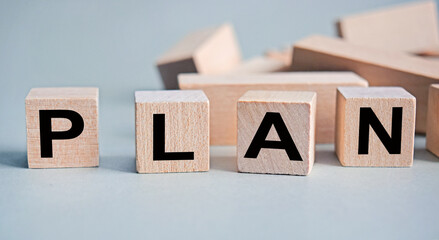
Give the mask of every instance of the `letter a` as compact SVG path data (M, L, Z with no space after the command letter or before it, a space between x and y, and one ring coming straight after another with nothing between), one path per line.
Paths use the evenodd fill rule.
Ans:
M247 151L244 157L247 158L257 158L259 153L262 148L275 149L284 149L286 152L290 160L295 161L303 161L293 140L280 114L280 113L271 112L267 112L262 121ZM265 140L269 132L273 125L281 141L275 141Z

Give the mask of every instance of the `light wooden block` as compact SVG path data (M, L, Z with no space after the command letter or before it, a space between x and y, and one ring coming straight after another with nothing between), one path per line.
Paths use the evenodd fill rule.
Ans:
M425 59L430 61L434 61L439 62L439 52L437 56L432 55L428 56L429 55L423 56L422 55L423 59Z
M290 66L291 66L292 62L293 50L293 46L292 48L291 46L281 50L270 50L265 53L265 56L269 58L278 60L284 62L285 65ZM289 69L290 68L286 69L289 70Z
M277 59L265 57L255 57L251 59L244 62L240 65L237 67L226 73L224 74L251 74L264 73L279 72L287 70L290 66L292 64L287 64L283 61Z
M342 166L382 167L409 167L413 165L415 116L416 102L415 97L400 87L372 87L368 88L346 87L339 87L337 94L336 142L335 143L336 153Z
M209 171L209 102L205 94L201 91L189 91L172 90L168 91L135 91L136 117L136 164L138 173L156 173L179 172ZM176 153L182 153L186 156L175 156ZM159 156L164 154L168 155L168 157Z
M426 127L427 105L428 88L430 84L439 83L439 62L425 60L419 57L413 56L400 52L389 51L355 45L342 40L320 36L313 36L297 42L294 46L294 54L292 68L296 71L340 71L344 70L353 71L367 80L370 86L401 86L417 98L416 132L425 133Z
M29 168L56 168L79 167L94 167L99 165L98 121L98 88L32 88L25 99L26 110L27 144L28 164ZM68 139L56 139L58 134L53 132L70 132ZM58 111L58 116L54 115L47 117L49 112L51 114ZM42 126L46 130L40 131ZM50 132L50 139L48 136L47 132ZM66 116L66 112L69 112L69 116ZM70 117L71 114L76 117Z
M252 173L274 174L307 175L311 172L315 156L315 131L316 109L316 92L284 91L248 91L239 100L237 105L238 113L238 132L237 155L238 170L241 172Z
M316 91L318 96L317 100L316 141L319 143L332 143L334 140L336 88L340 86L367 86L367 82L356 74L349 72L318 72L314 73L275 73L240 76L235 75L223 76L205 76L194 74L183 74L179 76L180 89L202 89L210 100L211 118L211 145L235 145L237 133L236 106L238 100L243 94L249 90L268 90L291 91Z
M339 35L349 42L361 45L406 52L423 55L432 53L439 54L439 30L436 5L434 1L422 1L420 2L415 2L363 13L344 17L339 20L337 26Z
M426 146L427 150L428 150L434 154L439 157L439 84L434 84L429 87L428 102L428 110L427 121L426 142Z
M235 35L232 25L225 24L218 27L205 29L192 33L187 36L157 60L157 66L162 78L164 85L166 89L178 89L178 82L177 78L178 74L183 73L218 74L227 72L241 64L241 54L238 42Z

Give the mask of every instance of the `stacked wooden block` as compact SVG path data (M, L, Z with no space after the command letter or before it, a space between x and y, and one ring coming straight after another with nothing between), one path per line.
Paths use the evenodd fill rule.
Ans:
M238 171L249 173L310 175L315 159L315 143L334 143L336 153L342 166L371 167L409 167L413 165L414 139L415 132L427 134L427 149L439 156L439 61L432 61L430 57L439 55L439 38L435 3L430 1L413 4L342 18L336 23L340 38L313 36L301 40L283 51L269 51L265 55L242 62L237 39L230 24L191 33L160 58L157 63L165 88L181 90L147 91L135 91L136 129L136 164L138 173L191 172L209 170L209 145L236 145ZM30 168L73 167L98 166L98 90L94 88L32 89L25 101L28 132L28 159Z

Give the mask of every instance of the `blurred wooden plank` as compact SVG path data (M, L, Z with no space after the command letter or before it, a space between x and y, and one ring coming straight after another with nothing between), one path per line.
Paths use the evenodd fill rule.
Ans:
M368 81L370 86L401 86L417 98L416 132L425 133L426 127L427 101L428 99L428 89L430 84L439 82L439 62L427 60L401 52L396 51L388 51L367 47L355 45L339 39L320 36L312 36L299 41L294 46L294 52L292 68L295 71L353 71Z
M293 51L292 53L293 49L292 47L287 47L287 48L280 50L270 50L266 51L265 56L269 58L278 60L283 62L287 65L290 66L292 63ZM289 67L288 69L285 70L289 70Z
M260 57L255 57L249 60L245 61L240 65L237 67L226 73L224 74L250 74L263 73L278 72L283 71L289 68L291 64L286 65L283 61L276 59L269 58L267 57L262 56Z
M179 83L181 89L199 89L203 90L209 99L210 103L211 128L211 145L236 145L237 123L237 101L243 94L249 90L268 90L291 91L312 91L317 92L317 102L316 141L319 143L330 143L334 142L336 88L340 86L367 86L367 82L356 74L349 72L329 72L325 73L320 72L316 73L279 73L248 75L222 75L214 76L194 74L183 74L179 75Z
M355 44L380 48L382 49L395 50L422 55L427 54L439 55L439 31L436 5L435 1L420 1L391 7L349 16L343 17L338 21L337 26L338 32L341 37L347 41Z

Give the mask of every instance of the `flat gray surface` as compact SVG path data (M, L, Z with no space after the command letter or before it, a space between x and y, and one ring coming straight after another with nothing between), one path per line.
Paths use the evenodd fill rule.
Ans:
M439 206L438 202L439 176L439 160L423 149L424 138L416 138L416 159L413 168L341 168L333 152L332 145L318 145L315 166L309 177L244 174L236 172L235 151L233 147L212 147L211 171L206 173L156 174L135 174L134 154L102 156L100 168L78 169L27 169L26 153L3 153L0 157L0 239L124 239L136 237L154 239L273 239L277 238L320 239L439 239Z
M401 2L397 0L274 1L241 1L225 0L218 3L207 1L114 1L89 1L0 0L0 239L227 239L234 238L271 239L275 238L368 239L439 239L439 159L424 150L424 138L416 138L415 162L412 168L393 169L387 168L342 168L336 159L331 145L318 146L316 163L310 177L240 174L236 172L233 147L216 147L212 149L211 171L207 173L139 175L135 173L134 150L134 90L161 89L161 83L154 65L155 59L188 32L227 21L234 24L245 58L259 55L268 48L282 47L311 34L333 35L335 19L340 16ZM59 169L39 170L26 168L26 140L24 99L31 87L95 86L100 88L100 167L85 169Z

